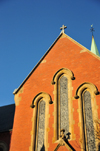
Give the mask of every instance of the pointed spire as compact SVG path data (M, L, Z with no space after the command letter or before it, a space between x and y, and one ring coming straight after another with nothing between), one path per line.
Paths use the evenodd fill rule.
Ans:
M92 52L97 55L100 56L99 52L97 48L97 46L94 39L93 33L94 29L92 24L91 27L91 29L90 29L92 33L92 37L91 48L91 52Z

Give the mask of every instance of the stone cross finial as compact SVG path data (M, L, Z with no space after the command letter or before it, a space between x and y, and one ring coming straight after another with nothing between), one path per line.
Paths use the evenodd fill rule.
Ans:
M59 28L62 30L61 33L64 33L64 29L68 27L64 25L61 25L63 26Z

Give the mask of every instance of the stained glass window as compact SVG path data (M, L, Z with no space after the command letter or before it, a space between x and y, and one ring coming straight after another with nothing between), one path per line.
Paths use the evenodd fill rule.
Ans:
M65 133L68 133L69 131L69 117L68 102L68 80L66 76L62 76L60 79L60 93L59 91L60 95L60 98L59 96L60 100L60 104L59 102L60 106L60 130L63 129L65 129Z
M84 94L84 100L83 98L84 102L84 107L85 113L84 117L85 116L84 120L85 118L84 123L84 124L86 128L86 134L85 134L87 139L87 143L88 151L96 151L95 140L94 130L93 121L92 111L91 100L91 96L89 91L85 91Z
M38 122L38 132L37 145L37 151L45 151L44 143L45 129L45 101L42 100L39 105L39 111L38 115L39 113L38 117L39 121Z

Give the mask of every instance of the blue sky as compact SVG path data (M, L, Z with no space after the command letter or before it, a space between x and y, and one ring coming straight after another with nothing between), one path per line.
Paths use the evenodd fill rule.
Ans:
M30 72L44 54L54 41L58 37L60 33L60 28L63 24L67 26L65 33L81 44L90 50L92 35L90 31L91 24L93 24L94 30L95 28L94 37L99 51L100 53L100 0L61 0L63 1L57 0L0 0L0 106L6 105L14 103L14 97L13 93L14 89L19 87L19 86Z

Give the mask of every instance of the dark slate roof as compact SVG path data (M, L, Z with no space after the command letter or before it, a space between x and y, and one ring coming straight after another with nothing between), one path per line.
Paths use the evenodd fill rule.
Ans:
M12 129L13 125L14 116L15 108L15 104L10 104L12 105L8 105L6 106L0 107L0 132L8 131Z

